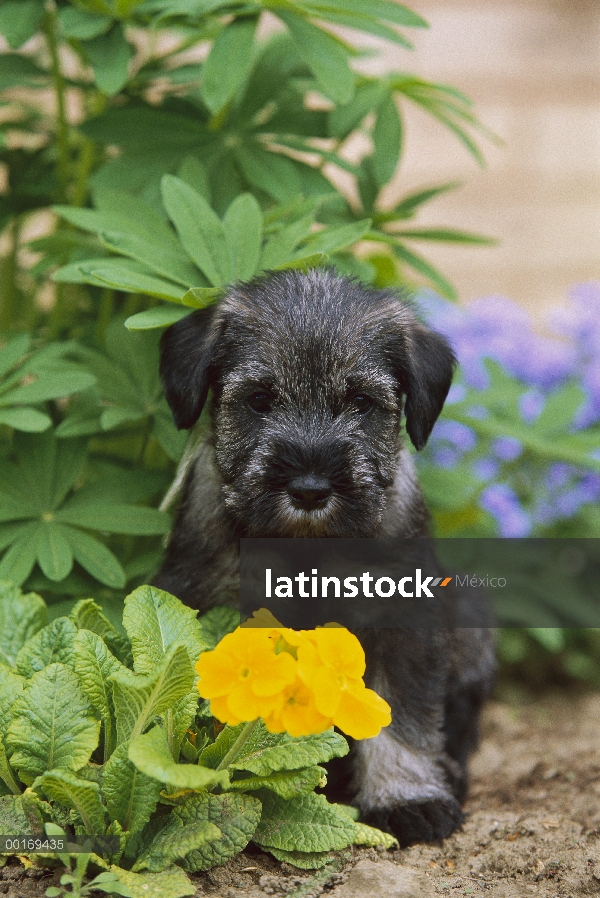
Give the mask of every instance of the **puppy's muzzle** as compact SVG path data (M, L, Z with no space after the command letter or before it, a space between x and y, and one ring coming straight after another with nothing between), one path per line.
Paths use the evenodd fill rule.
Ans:
M328 478L312 473L294 476L287 485L287 491L295 508L305 511L310 511L323 509L327 506L329 499L333 492L332 484Z

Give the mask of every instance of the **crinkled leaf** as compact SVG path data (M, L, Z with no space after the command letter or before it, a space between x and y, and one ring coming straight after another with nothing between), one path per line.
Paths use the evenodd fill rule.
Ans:
M20 793L21 788L13 771L10 766L5 746L1 734L0 737L0 788L3 794L8 791L16 794Z
M124 668L109 679L112 684L117 730L118 744L141 734L158 714L174 706L179 699L190 693L194 680L194 672L186 647L179 644L171 647L152 673L144 676L136 674Z
M352 843L355 833L355 824L347 815L328 803L325 796L312 793L288 800L282 798L274 793L265 791L260 794L263 807L262 816L255 835L257 841L262 845L271 846L288 851L321 852L343 848Z
M7 747L13 751L10 764L18 770L22 781L30 785L35 778L50 769L59 767L77 770L86 764L92 752L97 747L100 724L80 686L77 675L62 663L53 663L33 675L25 692L18 697L13 707L14 718L9 727L6 739Z
M119 745L104 766L103 781L103 793L110 819L118 821L126 832L134 833L140 831L148 821L154 812L159 799L161 787L160 783L143 773L129 760L128 754L130 742Z
M22 594L21 590L7 583L0 583L0 662L4 662L10 666L14 666L18 652L27 641L45 626L47 618L46 604L42 598L34 593Z
M199 622L202 629L202 638L208 649L214 649L216 646L227 633L233 632L240 624L240 614L238 610L227 606L216 606L208 611L201 617Z
M327 865L334 857L330 852L316 852L286 851L269 846L262 846L264 849L272 854L278 860L289 864L300 869L305 869L309 870L320 869Z
M21 834L28 835L33 834L30 821L25 812L23 807L22 796L10 795L0 797L0 835L8 835Z
M186 799L183 804L173 810L173 815L180 818L185 826L194 823L211 822L221 831L221 838L207 842L199 848L191 852L183 859L181 866L189 872L207 869L213 866L222 864L245 848L248 842L253 836L261 815L261 801L250 795L226 793L221 795L203 793Z
M160 727L155 727L147 733L136 737L129 744L129 759L141 772L168 786L173 791L188 789L202 791L216 786L227 787L230 778L226 771L218 771L193 764L183 764L175 762L169 748L164 730Z
M203 636L202 625L197 619L197 611L186 606L177 598L153 586L145 585L138 588L126 598L123 616L123 624L131 640L135 672L141 674L152 673L169 648L176 643L181 643L187 648L189 657L194 663L208 646Z
M386 849L390 849L398 847L398 840L389 833L385 832L360 822L356 822L355 827L356 831L353 840L353 844L369 847L373 847L383 845Z
M101 608L91 599L82 599L75 603L70 612L69 616L79 631L84 629L98 635L106 644L111 651L120 661L128 666L131 656L131 647L127 636L116 628L103 613Z
M150 847L138 860L134 866L136 870L146 868L153 872L160 872L174 862L182 860L187 854L204 846L207 842L219 839L221 835L219 828L212 823L207 821L192 822L186 825L177 817L171 815L170 822L157 834Z
M264 777L249 777L233 781L229 788L236 791L255 791L264 788L275 793L285 799L290 799L306 793L312 792L317 787L324 784L326 771L318 766L313 766L296 770L284 771L279 771Z
M72 622L66 617L58 617L32 637L20 650L16 658L16 666L18 673L25 677L29 678L49 665L58 662L70 666L74 641L77 631Z
M122 669L120 662L113 656L100 636L86 629L79 629L74 639L72 649L72 665L79 678L81 686L92 706L102 719L105 727L105 744L110 751L114 729L113 716L112 689L107 679Z
M0 737L6 734L9 725L13 717L12 712L12 708L14 703L23 690L26 683L25 678L21 676L8 667L0 664Z
M114 865L110 869L118 875L119 881L130 888L134 898L185 898L185 896L193 896L196 892L196 885L192 883L183 870L176 866L159 873L142 872L137 873L122 869Z
M71 770L54 769L40 775L32 785L35 790L42 789L48 798L76 811L80 815L87 834L102 835L105 831L105 814L100 795L100 789L97 783L81 778Z
M327 762L335 757L344 757L348 752L348 742L331 728L323 733L293 738L287 734L270 734L261 722L254 731L231 766L232 769L247 770L259 776L266 776L280 770L294 770ZM201 756L201 762L211 766L217 766L230 748L226 743L239 728L225 728L213 745L206 747Z

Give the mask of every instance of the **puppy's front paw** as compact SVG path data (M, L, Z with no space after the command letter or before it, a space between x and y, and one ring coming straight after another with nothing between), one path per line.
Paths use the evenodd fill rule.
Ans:
M401 849L417 842L430 842L446 838L462 824L464 817L461 807L456 800L449 796L447 798L424 801L411 801L385 808L372 809L361 816L365 823L391 833L397 838Z

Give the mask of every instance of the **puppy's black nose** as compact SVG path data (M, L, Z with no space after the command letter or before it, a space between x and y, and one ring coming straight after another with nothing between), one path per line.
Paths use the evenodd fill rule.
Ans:
M287 490L295 506L300 509L307 510L321 509L325 507L333 491L330 481L325 477L314 474L306 474L296 476L288 483Z

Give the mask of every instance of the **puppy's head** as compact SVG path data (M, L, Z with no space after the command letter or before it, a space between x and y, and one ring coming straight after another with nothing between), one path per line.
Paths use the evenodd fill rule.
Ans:
M167 330L161 340L161 378L178 428L190 428L199 417L210 387L214 395L213 418L217 463L222 477L224 502L239 529L251 536L318 536L345 537L374 535L383 513L386 489L393 483L399 448L398 432L403 407L408 435L417 449L424 447L444 403L451 381L455 359L445 339L424 327L393 293L366 290L354 282L325 270L307 273L281 272L232 289L217 306L196 311Z

